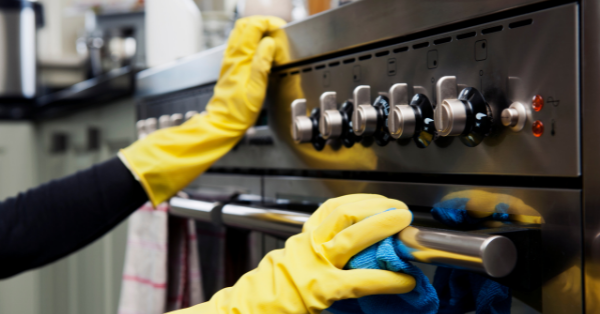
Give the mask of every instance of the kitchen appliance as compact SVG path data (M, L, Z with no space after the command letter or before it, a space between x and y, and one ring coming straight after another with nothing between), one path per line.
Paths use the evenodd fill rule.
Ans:
M287 59L279 61L271 72L268 95L261 117L238 146L186 189L187 198L172 198L172 214L233 227L251 229L283 237L299 232L303 220L326 199L351 193L375 193L402 200L413 210L421 248L459 254L453 259L416 261L419 266L441 265L480 272L510 287L517 307L545 313L595 313L599 308L598 232L600 219L594 206L600 202L597 159L600 155L595 139L600 130L593 118L600 113L593 101L598 98L600 45L597 40L599 3L588 1L577 2L524 0L468 2L370 0L349 4L272 32ZM151 131L157 119L165 121L203 110L211 96L223 47L218 47L167 67L144 71L137 76L138 127L142 132ZM510 223L490 222L478 230L451 228L433 220L430 209L442 205L455 209L466 208L481 212L504 211L512 218ZM491 251L503 275L491 274L479 244L490 236L504 244ZM478 263L464 264L468 256L478 258Z
M43 17L41 3L22 0L1 0L0 5L0 41L0 88L0 116L10 116L14 118L22 118L28 109L27 105L36 95L38 87L36 73L37 68L36 47L36 30L43 25Z

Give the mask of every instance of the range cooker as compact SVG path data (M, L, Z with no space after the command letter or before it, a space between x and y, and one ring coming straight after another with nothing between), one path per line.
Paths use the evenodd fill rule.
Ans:
M271 34L279 45L277 61L270 76L267 100L257 122L235 148L185 190L189 198L176 197L171 200L172 214L239 228L257 230L284 238L300 231L303 221L326 199L352 193L375 193L404 201L415 213L414 227L398 236L417 240L419 249L441 254L435 258L414 260L424 269L437 264L479 272L510 287L516 303L542 313L594 313L600 309L598 247L600 216L595 206L600 203L597 135L600 129L596 120L600 110L595 104L600 88L599 4L592 1L577 2L520 0L463 2L370 0L356 2L287 26ZM140 73L137 80L138 127L142 133L179 123L186 117L203 110L212 93L224 47L218 47L172 64ZM456 207L484 214L499 210L509 215L511 222L489 221L475 230L445 226L431 218L430 209L452 199Z

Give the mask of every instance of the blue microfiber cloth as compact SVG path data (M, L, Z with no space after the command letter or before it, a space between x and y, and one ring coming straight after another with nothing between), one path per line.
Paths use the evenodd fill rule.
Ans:
M357 299L350 299L337 301L327 310L334 314L440 313L445 314L456 314L476 310L476 314L501 314L510 313L511 299L510 293L508 288L485 277L467 271L438 267L435 275L433 287L421 270L411 264L407 260L411 253L411 249L404 245L397 237L392 236L366 249L352 258L345 267L349 269L381 269L405 273L413 276L417 282L414 290L405 294L368 296ZM489 217L479 219L468 216L465 207L469 199L463 198L456 198L436 204L432 210L434 218L450 226L470 226L478 224L486 220L508 221L507 204L500 203L496 207L496 213Z
M416 286L414 290L406 294L388 295L377 295L367 296L357 299L350 299L335 302L328 310L332 313L337 314L369 314L373 313L384 314L400 313L404 314L421 313L437 313L439 302L436 291L427 278L420 269L405 260L406 256L410 253L410 249L403 244L397 237L390 237L366 249L352 258L346 267L350 269L382 269L409 274L415 278L416 282Z
M405 260L410 257L412 249L406 246L397 237L391 236L373 245L351 258L345 268L350 269L380 269L406 273L414 277L416 281L416 286L410 293L391 295L377 295L367 296L357 299L350 299L337 301L327 310L334 314L391 314L395 313L412 314L422 314L437 313L439 302L436 291L427 278L420 269Z
M462 270L453 269L442 267L438 267L436 271L433 284L438 294L440 301L439 314L460 314L473 311L475 310L477 314L499 314L510 313L511 303L511 296L508 288L492 280L474 273Z

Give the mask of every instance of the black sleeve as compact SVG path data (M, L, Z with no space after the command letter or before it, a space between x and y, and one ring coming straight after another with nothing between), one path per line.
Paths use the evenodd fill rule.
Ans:
M104 235L147 201L147 197L141 186L119 159L115 157L109 161L99 164L70 176L44 184L0 203L0 278L5 278L33 268L39 267L57 260L74 252Z

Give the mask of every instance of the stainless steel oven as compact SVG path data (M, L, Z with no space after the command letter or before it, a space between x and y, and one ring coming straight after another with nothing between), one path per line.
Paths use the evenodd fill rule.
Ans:
M595 119L600 113L595 103L600 84L599 4L591 1L477 1L473 2L363 0L288 26L273 33L283 52L271 74L267 101L256 125L234 149L185 190L191 198L172 198L172 214L239 228L256 230L284 238L300 231L303 220L325 199L351 193L375 193L402 200L415 212L414 226L431 248L463 254L453 260L415 261L428 272L435 265L464 268L485 274L510 287L517 307L545 313L595 313L600 309L598 288L598 234L600 218L595 207L600 201L597 137L600 131ZM218 64L222 51L222 46L166 68L148 70L138 75L138 128L153 127L157 120L173 119L172 114L204 110L218 75ZM491 223L477 230L451 230L432 219L430 209L448 198L463 198L471 210L490 211L503 203L512 223ZM497 246L481 247L481 239L498 241ZM463 256L478 257L478 263L465 264Z

